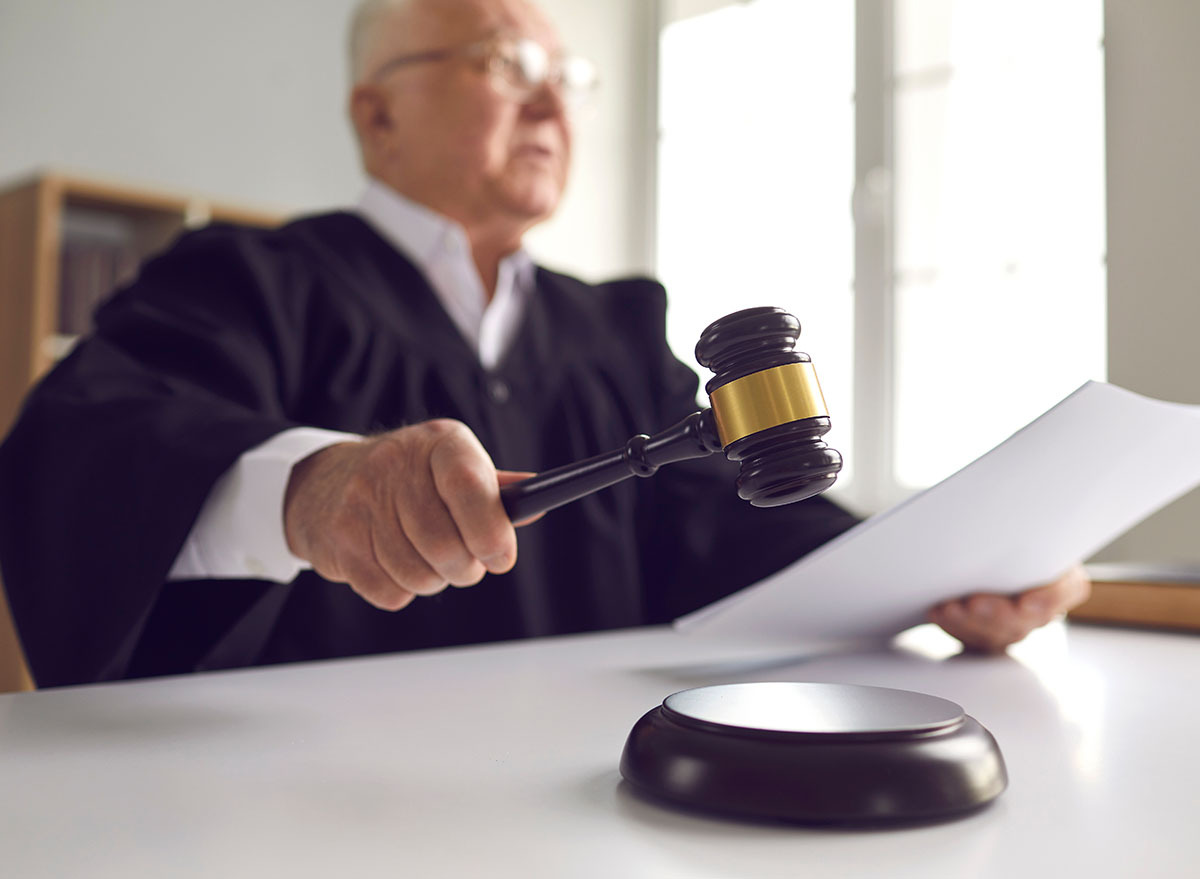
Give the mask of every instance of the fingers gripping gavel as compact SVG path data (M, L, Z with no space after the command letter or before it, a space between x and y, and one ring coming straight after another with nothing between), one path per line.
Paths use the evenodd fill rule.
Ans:
M705 387L712 407L694 413L655 436L635 435L621 449L544 472L501 489L502 502L512 521L524 520L633 476L650 477L664 464L704 456L723 450L728 459L741 464L736 484L739 496L756 506L767 507L795 502L822 492L833 484L842 465L841 455L821 441L831 424L810 357L793 349L801 330L797 319L780 308L763 307L743 310L720 319L705 329L696 347L696 361L715 372Z

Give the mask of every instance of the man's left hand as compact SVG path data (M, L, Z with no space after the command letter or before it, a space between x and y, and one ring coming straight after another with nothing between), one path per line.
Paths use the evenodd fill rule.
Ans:
M967 649L984 652L999 652L1025 637L1032 631L1082 603L1090 595L1091 583L1082 566L1076 565L1055 582L1011 596L981 593L941 603L929 612L928 619L962 642Z

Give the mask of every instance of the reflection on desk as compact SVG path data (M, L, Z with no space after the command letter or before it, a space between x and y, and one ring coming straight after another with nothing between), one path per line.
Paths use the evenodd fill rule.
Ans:
M6 876L250 876L591 877L868 877L1195 876L1200 847L1193 825L1200 806L1200 765L1191 757L1200 723L1193 696L1200 681L1200 640L1193 636L1056 625L1036 633L1005 657L955 656L951 639L923 626L876 652L767 653L760 647L695 641L665 629L649 629L0 696L0 858ZM858 831L733 822L664 809L638 798L616 772L621 749L632 723L671 692L697 685L751 680L803 680L855 683L915 690L954 700L995 734L1009 766L1010 788L993 805L960 821L898 829Z

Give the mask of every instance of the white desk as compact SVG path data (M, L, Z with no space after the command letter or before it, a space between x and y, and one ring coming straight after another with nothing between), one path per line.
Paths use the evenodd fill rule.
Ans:
M1008 657L946 658L949 638L918 629L906 649L764 663L761 650L719 649L660 630L644 630L337 662L0 696L0 875L19 877L543 877L998 877L1200 877L1200 709L1200 637L1056 625L1035 635ZM993 732L1007 759L1011 787L987 810L933 827L854 831L736 823L665 810L637 798L616 771L625 736L637 718L678 688L743 680L841 681L918 690L955 700Z

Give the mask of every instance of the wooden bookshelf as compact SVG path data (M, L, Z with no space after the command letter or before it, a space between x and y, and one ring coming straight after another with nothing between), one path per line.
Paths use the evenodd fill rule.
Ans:
M28 389L70 348L73 334L87 328L73 325L89 319L91 303L68 302L64 309L64 275L72 271L67 256L88 234L120 245L122 256L120 267L98 265L112 275L110 284L95 287L104 295L135 272L138 263L165 247L181 232L216 220L266 227L280 224L284 214L201 197L65 173L43 172L0 188L0 341L0 438L8 433ZM0 584L0 692L31 688ZM92 280L105 277L97 271Z
M168 245L181 231L218 220L261 226L277 225L283 215L193 196L57 173L43 173L0 190L0 310L6 317L0 328L0 435L6 434L29 386L49 368L67 345L56 341L60 328L61 286L64 248L70 248L73 218L106 218L125 235L136 264Z

